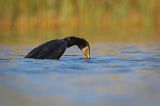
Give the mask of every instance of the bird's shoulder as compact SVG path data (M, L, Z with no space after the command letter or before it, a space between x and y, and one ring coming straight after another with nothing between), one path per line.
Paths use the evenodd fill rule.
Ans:
M36 47L39 48L52 48L65 47L67 46L67 43L63 40L55 39L57 40L51 40L44 43Z

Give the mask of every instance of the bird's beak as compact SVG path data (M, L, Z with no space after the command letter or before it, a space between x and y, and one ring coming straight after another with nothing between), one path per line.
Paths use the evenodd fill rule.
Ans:
M87 47L82 48L82 51L87 59L91 58L90 57L90 50L89 46L85 46Z

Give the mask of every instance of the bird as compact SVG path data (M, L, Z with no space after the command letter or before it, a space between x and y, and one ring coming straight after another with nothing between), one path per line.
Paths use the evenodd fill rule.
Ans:
M57 39L51 40L41 44L40 45L36 47L27 54L24 58L28 58L41 59L60 59L60 58L64 53L66 49L71 47L74 46L78 46L78 47L83 53L86 59L89 59L90 57L90 47L89 42L82 38L77 37L73 36L68 36L70 37L66 37L62 39Z

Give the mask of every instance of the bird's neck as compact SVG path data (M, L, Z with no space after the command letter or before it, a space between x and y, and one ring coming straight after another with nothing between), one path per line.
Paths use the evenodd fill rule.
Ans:
M64 40L67 44L67 46L68 48L72 46L76 46L74 45L80 46L83 41L83 39L74 37L66 37L68 38L64 38Z
M78 44L75 42L75 41L68 38L67 40L67 38L63 40L67 43L67 46L68 48L74 46Z

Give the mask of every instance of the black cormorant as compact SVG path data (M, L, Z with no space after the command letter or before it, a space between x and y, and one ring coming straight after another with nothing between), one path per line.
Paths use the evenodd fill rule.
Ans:
M89 59L90 57L90 47L88 42L84 39L72 36L71 37L67 37L63 39L59 39L53 40L48 41L38 46L29 52L25 57L26 58L44 59L58 59L62 56L66 49L72 46L76 45L80 48L83 53L84 53L85 57Z

